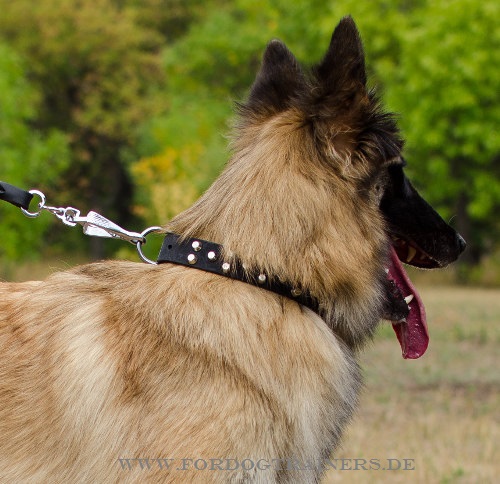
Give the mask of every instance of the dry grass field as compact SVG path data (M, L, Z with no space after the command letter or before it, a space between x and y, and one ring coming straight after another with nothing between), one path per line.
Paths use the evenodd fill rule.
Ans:
M423 483L427 484L500 483L500 290L440 287L428 287L419 290L426 305L431 341L427 352L420 360L403 360L392 327L383 327L363 358L366 380L366 386L358 413L345 438L343 448L337 452L337 470L330 470L322 483ZM381 467L377 470L369 470L369 459L377 459L372 467ZM390 466L395 470L382 470Z

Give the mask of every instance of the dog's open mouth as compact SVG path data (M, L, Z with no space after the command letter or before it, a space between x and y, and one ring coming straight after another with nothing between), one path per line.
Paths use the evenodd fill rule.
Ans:
M426 253L416 245L401 238L394 236L392 238L393 246L399 259L405 263L421 268L429 269L441 267L441 264Z
M424 354L429 343L429 334L427 330L427 325L424 305L420 296L411 281L401 263L397 248L391 245L390 263L387 272L387 278L391 289L388 295L391 300L391 309L389 318L392 322L392 326L398 338L404 358L414 359L419 358Z
M438 263L419 248L404 239L392 237L390 265L387 274L388 280L395 284L408 307L408 313L405 318L393 323L393 327L401 346L403 359L416 359L424 354L428 346L429 338L424 305L416 289L409 278L400 261L422 268L432 268L439 267Z
M393 327L401 346L403 359L416 359L423 355L427 348L429 341L425 310L422 300L403 267L401 261L420 267L436 267L436 262L425 254L401 239L397 239L391 247L390 254L390 264L386 271L389 284L388 298L390 299L390 308L387 319L391 320Z

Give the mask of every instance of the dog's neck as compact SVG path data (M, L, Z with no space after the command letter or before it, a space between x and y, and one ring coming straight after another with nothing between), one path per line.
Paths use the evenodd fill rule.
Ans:
M368 210L364 220L360 220L359 199L340 185L334 193L328 177L335 175L328 172L317 158L313 140L297 113L291 112L267 121L262 126L248 125L238 131L239 135L233 145L235 153L223 172L202 197L190 208L173 219L167 226L167 230L187 237L197 237L224 245L226 261L236 256L252 271L271 274L295 286L305 288L316 298L321 301L342 297L342 292L364 292L366 287L373 287L373 281L359 279L359 287L352 287L352 271L361 266L360 274L370 274L365 267L373 267L373 272L378 271L374 261L380 261L380 248L384 239L383 224L377 210ZM367 235L365 228L370 226L374 229ZM345 233L345 227L349 227L351 232Z
M322 315L332 329L351 346L359 346L358 335L367 335L366 327L374 328L380 312L382 285L385 273L380 261L384 259L387 246L384 224L378 208L359 198L354 181L347 182L333 179L345 175L334 171L347 165L350 160L343 160L330 169L318 156L314 139L309 128L296 112L287 112L263 122L261 126L250 124L241 128L233 145L234 155L223 172L201 198L191 207L173 219L166 227L167 231L186 237L198 237L224 246L224 260L230 263L237 259L252 273L263 273L287 282L293 287L299 287L317 301L322 310ZM357 301L355 308L349 303L353 300Z

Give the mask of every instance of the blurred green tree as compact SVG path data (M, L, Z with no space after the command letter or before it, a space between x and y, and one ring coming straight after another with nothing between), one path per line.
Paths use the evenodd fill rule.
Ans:
M69 155L67 136L59 130L53 129L42 132L33 128L32 124L35 119L41 100L41 94L29 80L27 75L26 62L7 45L0 43L0 151L1 155L0 170L0 179L26 189L33 188L40 185L50 188L68 165ZM50 222L50 218L41 217L36 223L27 219L14 207L3 203L0 207L0 220L2 239L0 246L0 256L12 261L24 258L31 258L44 244L43 236Z
M37 115L32 120L37 129L43 132L57 129L66 133L70 141L72 162L64 176L58 178L58 202L76 204L84 210L91 207L124 224L128 218L133 188L126 164L127 157L133 157L137 126L150 116L165 108L164 97L156 95L163 79L159 53L164 39L158 32L142 25L137 18L139 10L123 2L108 0L44 0L37 2L0 0L0 36L27 59L30 78L42 95ZM101 240L93 238L93 256L98 257L103 255Z
M133 13L137 23L149 29L153 29L162 35L168 44L185 34L189 27L194 23L198 21L212 8L226 1L227 0L114 0L115 4Z
M372 83L383 86L388 107L402 114L401 123L408 140L407 152L413 176L422 191L463 232L469 242L469 262L474 263L496 243L500 229L496 212L499 207L499 170L498 137L494 127L498 117L498 29L494 27L499 8L496 1L452 0L405 0L362 2L355 0L340 0L326 4L322 1L252 0L75 0L1 1L0 38L25 59L31 86L41 96L29 123L46 140L54 130L68 134L72 161L64 177L57 177L58 201L98 210L122 223L127 223L133 192L137 188L135 214L157 224L191 203L212 180L228 157L226 133L232 116L231 101L243 99L256 73L265 44L272 38L282 38L299 59L311 63L318 61L338 20L346 14L353 14L364 40Z
M400 53L398 62L387 79L387 99L392 108L402 113L401 124L408 142L407 152L414 166L413 171L416 183L422 186L428 197L465 237L470 245L461 260L469 265L477 264L483 255L494 249L500 235L500 138L497 133L500 116L499 94L500 32L497 21L500 16L500 4L494 0L440 0L426 3L424 8L415 11L405 29L397 29Z

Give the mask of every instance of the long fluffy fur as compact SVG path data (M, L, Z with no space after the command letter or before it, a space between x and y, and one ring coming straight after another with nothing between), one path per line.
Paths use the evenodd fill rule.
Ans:
M270 44L248 102L241 109L242 115L233 143L233 155L224 172L195 205L169 223L167 229L183 235L203 238L224 244L228 261L235 253L249 269L257 268L310 291L320 302L321 316L285 298L250 285L192 269L170 265L152 266L123 262L106 262L79 267L50 277L46 281L0 285L0 481L12 482L317 482L323 468L299 472L288 469L216 471L123 470L117 458L292 459L311 463L328 457L336 447L356 405L361 380L354 353L372 333L380 317L387 244L384 222L372 195L374 173L400 151L401 145L393 120L380 112L376 99L366 91L360 65L361 45L352 20L343 19L321 64L310 76L303 75L291 53L279 41Z
M55 275L45 282L6 286L0 304L1 315L9 315L14 324L1 326L2 348L0 426L2 457L2 479L8 482L25 482L29 475L35 482L78 482L84 477L87 482L126 482L128 478L143 482L219 482L224 478L216 473L168 473L157 470L139 473L120 471L117 457L137 457L270 459L294 456L303 462L329 456L331 441L336 441L356 402L358 370L351 354L316 314L246 284L179 267L159 268L130 263L99 263ZM237 483L244 475L238 470L231 476ZM272 483L274 475L266 473L263 480Z

